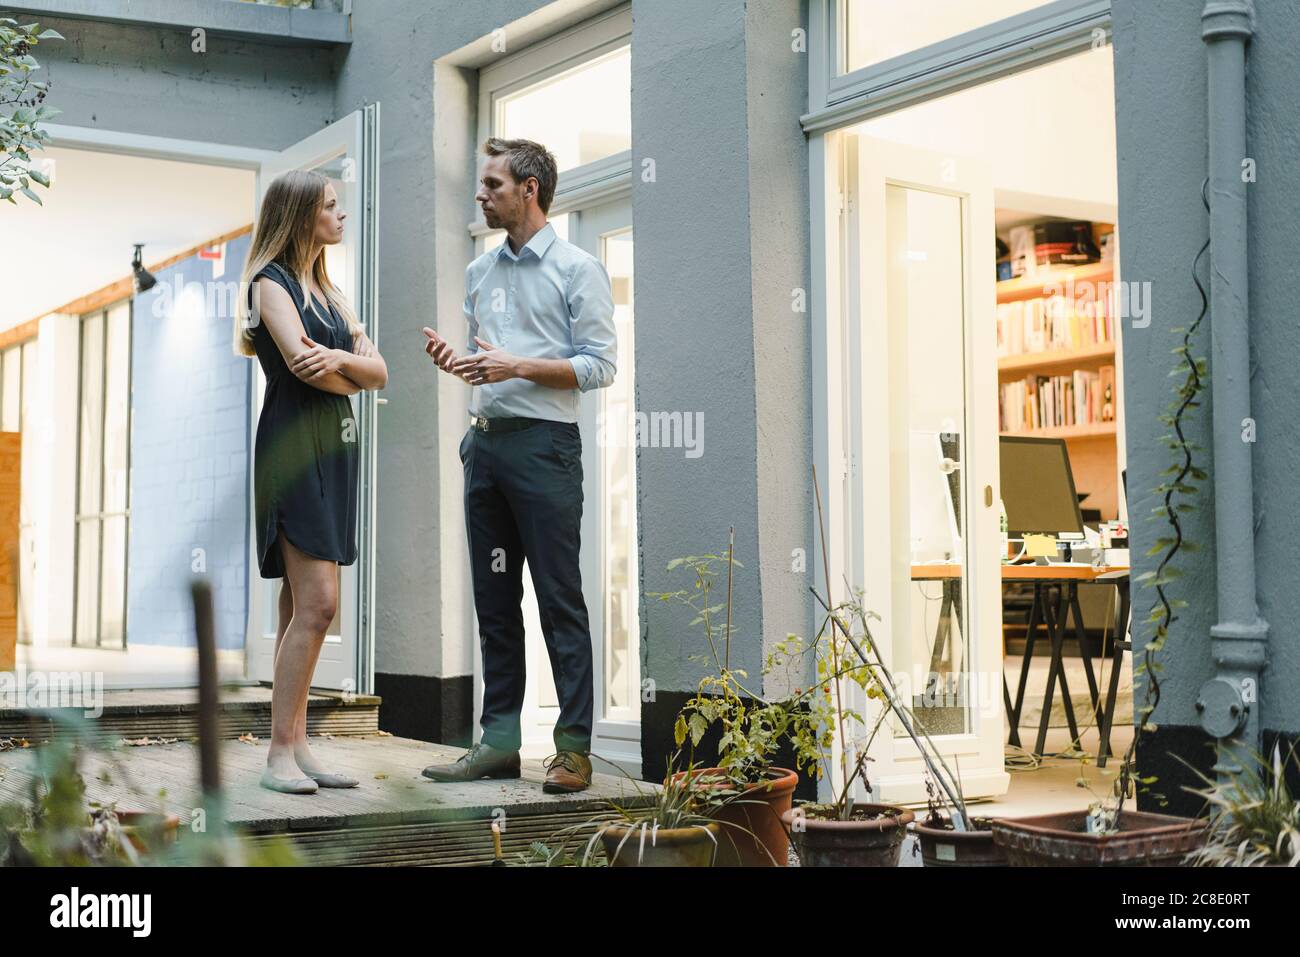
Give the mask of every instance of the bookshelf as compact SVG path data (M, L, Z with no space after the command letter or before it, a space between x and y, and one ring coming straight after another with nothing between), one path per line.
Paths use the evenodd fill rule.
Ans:
M1053 284L1062 284L1086 282L1109 282L1113 277L1113 263L1108 261L1069 267L1051 267L1030 276L1001 281L997 283L997 301L1001 303L1045 297L1044 287Z
M999 376L1016 377L1037 373L1055 372L1064 369L1084 368L1114 363L1116 351L1113 342L1077 349L1048 350L998 358Z
M1075 425L1046 427L1042 428L1001 432L1002 435L1013 436L1026 436L1048 438L1063 438L1069 440L1102 439L1114 439L1117 434L1116 421Z
M1084 505L1101 509L1104 518L1118 517L1118 417L1122 415L1121 386L1116 370L1119 323L1112 310L1110 337L1102 341L1091 341L1095 326L1077 344L1057 342L1057 348L1030 349L999 356L997 369L1000 403L1010 398L1005 388L1027 380L1061 378L1080 388L1085 380L1093 392L1101 385L1102 369L1110 367L1105 382L1111 386L1111 419L1001 431L1003 435L1066 439L1077 487L1090 493ZM1034 275L997 282L996 304L1021 303L1024 310L1035 308L1034 300L1050 300L1055 292L1070 298L1082 283L1107 288L1114 280L1114 261L1110 260L1076 266L1041 266ZM1097 223L1094 228L1110 230L1110 225ZM1013 343L1023 349L1028 342L1028 333L1023 342ZM1074 418L1080 417L1075 406ZM1078 298L1071 304L1077 308Z

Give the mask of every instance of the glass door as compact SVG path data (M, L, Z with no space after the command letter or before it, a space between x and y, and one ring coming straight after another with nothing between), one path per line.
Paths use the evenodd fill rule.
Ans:
M993 194L989 169L976 162L857 136L844 137L847 206L844 215L850 309L846 416L849 426L852 583L865 589L864 604L881 619L873 624L873 637L918 725L940 746L968 796L1003 794L1009 781L1003 766L1002 662L999 552ZM870 800L908 802L925 800L924 767L917 748L902 726L890 719L875 736L870 747ZM880 704L862 701L864 716Z
M329 274L353 306L369 337L378 344L375 303L378 106L373 104L338 121L279 154L259 171L258 206L274 178L291 169L318 170L329 177L349 218L343 242L326 249ZM373 588L376 446L376 393L368 391L351 397L360 445L359 558L353 565L339 568L339 607L327 635L312 683L316 687L368 694L373 688ZM259 680L272 680L279 580L263 580L258 574L254 530L250 525L248 675ZM266 380L258 368L251 408L253 429L260 413Z

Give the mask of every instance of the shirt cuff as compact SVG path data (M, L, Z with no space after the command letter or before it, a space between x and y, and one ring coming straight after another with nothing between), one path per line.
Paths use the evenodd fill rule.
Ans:
M588 357L581 355L576 355L568 359L574 371L579 391L584 392L589 391L596 384L591 361Z

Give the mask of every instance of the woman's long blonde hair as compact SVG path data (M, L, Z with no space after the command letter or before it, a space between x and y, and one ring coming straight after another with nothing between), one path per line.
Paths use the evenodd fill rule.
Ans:
M264 198L251 247L241 279L241 295L236 314L234 330L234 349L237 354L254 357L253 332L261 320L255 306L250 309L250 284L255 276L270 263L276 262L300 282L305 297L309 297L306 280L309 275L324 294L329 305L333 306L345 320L351 335L355 336L362 331L354 311L327 275L325 249L320 247L312 261L316 223L325 201L325 188L329 180L317 171L292 170L276 178L270 185Z

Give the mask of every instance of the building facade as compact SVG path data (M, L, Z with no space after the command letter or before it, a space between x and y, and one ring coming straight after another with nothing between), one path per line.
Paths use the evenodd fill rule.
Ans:
M461 340L464 265L496 241L473 205L478 145L487 134L530 135L555 143L562 174L553 212L569 239L604 259L620 310L621 380L587 415L586 589L596 625L598 753L651 779L661 774L677 712L703 676L701 635L679 608L652 596L688 585L666 569L673 558L736 546L733 664L756 678L776 641L817 630L826 583L818 521L825 525L832 595L856 584L883 615L901 668L935 615L938 592L914 593L923 490L908 472L908 433L937 435L953 475L963 674L991 676L993 707L962 716L972 776L1004 789L999 561L996 557L999 390L1014 379L994 337L994 243L970 237L1048 219L1108 226L1110 258L1094 261L1132 301L1073 373L1077 388L1108 366L1118 378L1096 428L1063 427L1077 479L1086 473L1102 519L1131 520L1133 575L1154 570L1160 524L1148 522L1171 454L1162 441L1174 348L1202 308L1192 269L1207 239L1217 271L1196 267L1212 303L1191 348L1209 359L1207 393L1187 423L1206 474L1182 529L1201 549L1180 553L1170 594L1186 599L1162 655L1160 707L1139 758L1178 809L1185 771L1170 752L1208 771L1217 734L1237 734L1236 713L1263 745L1300 734L1300 662L1286 624L1296 597L1285 494L1293 456L1281 435L1289 401L1280 381L1300 348L1285 309L1297 272L1287 267L1297 126L1286 93L1297 85L1295 0L1075 0L942 4L922 20L869 0L550 0L458 4L403 0L340 0L302 9L223 0L48 0L9 5L67 38L38 48L58 116L53 147L242 168L262 180L288 165L319 165L348 187L358 238L340 264L389 364L389 385L360 415L373 449L361 563L349 575L330 683L380 695L385 729L424 740L467 743L475 736L477 645L468 578L457 444L465 429L469 389L435 370L422 350L422 326ZM154 566L187 549L144 525L148 505L184 511L161 472L170 381L157 376L143 294L134 298L134 413L130 542L155 549ZM226 568L240 548L222 539L216 560L233 617L246 616L246 674L256 679L268 599L255 574ZM155 594L127 626L128 642L167 643L183 610ZM549 674L535 656L524 733L545 739ZM223 469L250 451L258 378L249 372L240 443L214 445ZM901 748L881 755L881 773L905 793L917 777ZM1143 657L1152 592L1134 585L1134 655ZM128 588L179 589L193 569L176 565ZM887 252L896 247L918 272L902 280ZM897 569L911 538L913 574ZM909 296L876 299L891 281ZM762 694L790 690L774 675ZM237 372L209 387L240 387ZM229 522L220 509L193 520Z

